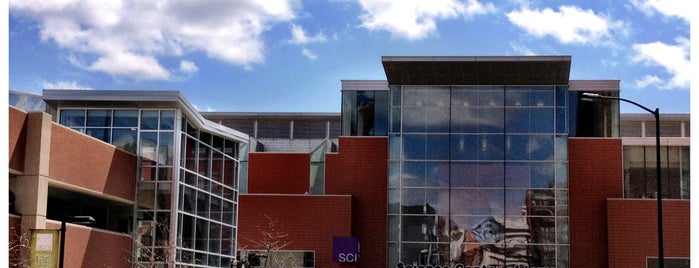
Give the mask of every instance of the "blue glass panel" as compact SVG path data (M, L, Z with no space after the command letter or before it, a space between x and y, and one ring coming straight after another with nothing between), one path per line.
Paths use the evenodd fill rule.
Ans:
M105 142L110 143L111 135L110 136L111 130L111 128L86 128L85 130L85 134L86 134L100 140Z
M505 102L505 106L531 106L529 99L530 91L530 87L526 86L508 86L506 90L505 97L506 95Z
M551 162L537 162L535 163L531 163L531 188L554 188L554 164Z
M536 86L531 89L530 94L529 105L532 106L542 107L545 106L554 106L554 91L553 86Z
M504 162L451 162L451 187L503 187L504 169Z
M425 126L425 132L433 132L431 133L439 132L444 133L449 132L450 124L450 111L448 107L426 107L425 110L426 117Z
M414 187L418 186L422 187L425 186L425 162L419 161L407 161L403 163L402 182L402 187Z
M448 160L450 155L449 151L450 139L450 135L428 135L424 138L426 138L425 159L438 160Z
M556 106L559 107L563 107L567 106L566 103L568 95L568 87L566 86L556 86L556 90L555 88L556 94Z
M173 110L165 110L161 111L160 125L160 129L163 130L170 130L174 129L174 121L175 111Z
M556 133L567 133L567 124L568 122L566 109L564 108L556 108Z
M84 127L85 125L85 110L81 109L77 110L61 110L60 121L61 124L65 126L72 127Z
M568 137L566 136L555 136L555 159L558 161L567 161L568 159Z
M111 127L112 120L111 110L87 110L87 118L86 125L89 127Z
M529 133L554 133L554 108L535 108L530 110L530 118Z
M568 163L566 162L557 162L555 165L555 179L556 187L559 188L568 188Z
M505 165L505 183L507 188L526 188L530 187L531 183L531 165L526 162L507 162Z
M478 136L474 135L451 135L451 160L477 160Z
M401 87L399 86L392 86L390 87L391 101L391 106L400 106L401 104Z
M529 154L527 149L529 144L529 135L507 135L505 144L506 152L505 158L508 160L529 160Z
M141 113L141 130L157 130L159 126L158 122L159 116L159 111L155 110L142 110Z
M451 131L457 133L503 133L504 115L504 111L502 107L494 108L453 107L451 117L452 122L451 125Z
M375 94L374 122L374 128L373 135L378 136L383 136L387 135L388 131L389 123L389 108L388 91L376 91Z
M545 135L534 135L530 136L530 140L527 149L530 153L531 159L534 160L554 160L554 155L553 136Z
M116 127L137 127L138 125L138 111L136 110L114 110L113 115L113 126Z
M450 177L449 168L449 162L445 161L431 161L425 163L425 186L430 187L449 187L449 175Z
M478 160L504 160L504 136L500 135L482 135L478 137L477 151Z
M397 135L390 135L389 138L389 159L399 159L400 157L401 147L401 143L402 141L401 136Z
M504 206L503 202L504 198L504 191L501 189L458 189L452 188L450 198L450 211L451 215L504 215Z
M426 188L425 191L425 203L426 205L425 210L427 214L440 214L445 215L449 213L449 188Z
M425 188L403 188L401 198L401 212L404 214L424 214L425 196Z
M529 117L529 109L523 108L507 108L505 112L505 132L510 133L529 133L530 118Z
M393 132L400 132L401 128L401 109L399 108L392 108L391 111L391 120L390 131Z
M388 201L388 213L391 214L397 214L401 212L400 206L401 208L400 200L401 202L400 195L400 189L390 188L389 187L387 195Z
M389 164L389 175L388 186L391 187L400 187L400 175L401 177L400 170L400 162L396 161L390 161Z
M568 190L556 190L556 215L559 216L568 216Z
M414 132L420 133L424 133L428 118L424 107L403 107L403 132L407 133Z
M413 187L417 186L422 187L426 186L429 187L449 187L449 177L448 162L444 162L440 161L436 162L432 161L428 162L418 161L406 161L403 165L403 172L402 176L403 182L402 186Z

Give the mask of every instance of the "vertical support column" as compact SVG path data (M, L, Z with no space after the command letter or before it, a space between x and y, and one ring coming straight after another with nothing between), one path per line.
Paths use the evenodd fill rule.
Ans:
M26 147L24 171L22 175L16 177L9 181L9 189L14 192L16 205L15 206L17 212L22 215L21 223L22 229L22 236L27 238L31 237L31 229L46 229L46 218L48 191L49 166L51 134L51 126L52 124L51 115L41 112L33 112L27 114L26 133ZM28 258L29 254L28 248L22 250L22 258Z

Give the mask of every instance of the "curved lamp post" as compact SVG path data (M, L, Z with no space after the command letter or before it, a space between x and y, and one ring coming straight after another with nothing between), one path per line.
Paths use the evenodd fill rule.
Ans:
M96 223L95 219L91 216L72 216L64 215L61 221L60 236L60 247L59 264L59 268L63 268L64 260L65 238L65 234L67 229L66 226L66 222L76 223L81 224L92 224Z
M656 172L657 194L656 193L657 201L657 206L658 246L658 267L664 268L663 235L662 212L662 185L661 181L660 140L660 131L659 108L652 110L636 102L626 99L618 97L605 96L594 93L582 93L583 96L591 99L603 99L623 101L634 105L654 115L655 119L656 159Z

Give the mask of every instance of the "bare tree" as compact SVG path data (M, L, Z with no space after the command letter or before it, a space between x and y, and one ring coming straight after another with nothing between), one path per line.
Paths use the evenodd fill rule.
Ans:
M136 247L131 257L132 267L147 268L166 267L174 262L176 249L176 243L170 239L170 229L169 225L155 221L142 221L134 232L136 237L135 241Z
M19 230L13 227L10 227L10 236L8 250L9 248L9 254L8 259L9 263L9 267L30 267L31 261L29 257L30 246L30 240L28 236L24 234Z
M266 215L264 215L267 220L267 226L263 228L264 227L257 226L259 234L259 240L245 238L249 243L251 250L243 249L241 251L245 257L251 256L255 258L259 258L259 265L250 261L249 259L244 261L248 265L245 267L301 267L293 254L285 254L284 250L292 243L288 241L288 234L277 229L277 221Z

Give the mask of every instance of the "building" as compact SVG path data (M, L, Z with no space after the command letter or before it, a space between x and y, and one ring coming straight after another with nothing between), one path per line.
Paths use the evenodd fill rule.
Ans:
M619 97L619 80L570 80L570 56L490 57L382 57L387 80L342 80L341 113L197 113L177 92L85 91L46 90L42 97L55 121L76 130L68 134L96 147L111 148L128 160L106 158L89 165L134 165L134 170L118 169L122 179L104 175L106 182L127 180L135 193L114 198L107 188L98 190L56 177L53 172L39 173L48 180L48 189L57 188L121 203L124 215L135 215L120 226L131 234L118 237L133 240L134 260L173 256L165 253L147 255L143 249L174 253L174 261L184 266L227 266L237 251L238 261L260 266L332 267L651 267L657 260L655 198L653 116L637 114L620 114L618 101L590 102L581 96L584 91ZM676 267L689 267L689 115L662 115L661 123L666 264ZM116 142L124 139L106 138L106 126L87 125L91 114L122 113L120 109L137 110L142 121L174 114L173 126L117 129L112 126L110 133L124 131L141 142ZM27 152L37 151L20 137L32 136L11 122L11 148L27 148ZM13 159L28 162L42 154L11 157L11 182L35 173L20 171ZM162 135L172 138L172 153L165 153L165 159L180 159L163 162ZM41 204L34 204L35 216L20 212L22 223L41 216ZM157 237L176 242L171 252ZM226 170L227 159L236 165L238 173ZM117 149L78 132L115 144ZM228 174L235 174L232 181L217 182ZM88 232L97 233L108 227L94 226ZM162 221L173 231L158 230ZM63 207L49 206L47 215ZM229 190L236 196L229 199L224 190ZM80 173L80 166L65 173ZM57 225L48 215L49 227ZM234 221L223 220L229 212ZM26 186L13 186L16 193ZM52 148L49 158L58 152ZM41 113L32 116L52 117ZM73 158L82 159L78 151Z
M65 259L68 267L88 267L103 263L103 255L122 255L126 251L129 256L107 262L134 264L167 263L192 267L227 267L234 260L236 253L239 160L241 151L246 150L250 136L206 120L176 91L123 91L45 90L41 97L46 104L47 113L26 113L11 107L10 171L10 190L14 197L15 210L21 217L21 232L25 238L29 236L28 230L49 228L62 220L65 215L90 215L97 221L92 230L106 230L121 243L110 245L110 240L94 240L91 230L83 243L68 244L67 252L74 245L103 244L103 252L95 250L92 256ZM129 241L125 246L123 240L125 236Z

